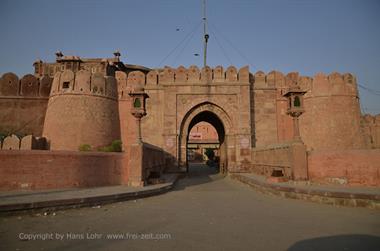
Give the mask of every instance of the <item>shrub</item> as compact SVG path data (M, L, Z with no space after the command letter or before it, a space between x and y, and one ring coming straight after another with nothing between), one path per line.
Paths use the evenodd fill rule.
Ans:
M111 144L111 146L114 152L121 152L122 150L122 141L120 140L114 140Z
M88 144L83 144L79 146L79 151L91 151L92 150L90 145Z
M122 150L122 141L120 140L115 140L110 144L112 145L101 147L98 148L98 151L105 152L121 152Z
M103 146L105 147L100 147L99 146L98 151L105 152L114 152L112 150L112 146Z
M1 141L6 137L7 137L8 134L4 133L1 133L0 131L0 141Z

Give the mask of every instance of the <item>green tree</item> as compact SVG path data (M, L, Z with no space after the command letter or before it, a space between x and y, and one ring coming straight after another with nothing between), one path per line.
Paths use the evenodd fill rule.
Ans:
M210 148L206 148L205 150L205 154L208 158L209 160L213 160L215 156L214 150Z

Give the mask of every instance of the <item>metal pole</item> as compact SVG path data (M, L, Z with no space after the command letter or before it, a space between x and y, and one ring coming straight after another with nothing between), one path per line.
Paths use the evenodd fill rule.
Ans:
M206 0L203 0L203 15L204 31L204 67L206 67L207 63L207 44L209 36L207 33L207 26L206 9Z

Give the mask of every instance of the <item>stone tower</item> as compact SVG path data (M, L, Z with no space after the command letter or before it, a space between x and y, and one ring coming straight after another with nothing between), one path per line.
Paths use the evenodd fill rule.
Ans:
M97 72L93 73L88 70L83 69L73 70L65 69L64 71L55 73L50 95L44 124L43 135L49 140L51 150L78 150L79 146L83 144L88 144L95 148L108 145L114 140L120 139L120 127L117 96L117 84L114 76L108 76L101 72Z

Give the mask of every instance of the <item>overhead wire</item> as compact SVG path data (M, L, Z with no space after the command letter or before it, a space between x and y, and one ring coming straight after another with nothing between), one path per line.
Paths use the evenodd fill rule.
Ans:
M174 47L160 62L158 65L158 66L162 66L163 63L178 49L191 35L192 34L197 30L202 23L202 21L199 21L189 33Z
M209 21L209 23L220 36L223 39L229 44L231 48L232 48L239 54L241 58L245 60L247 64L252 65L249 59L231 42L228 38L224 36L222 32L219 31L219 30L213 22Z
M189 43L193 39L195 34L198 29L199 29L200 25L198 26L197 27L197 28L192 31L191 36L189 36L189 37L182 48L181 49L175 58L173 64L175 65L177 61L182 54L184 50L185 50Z
M358 85L361 89L365 90L370 93L377 96L380 96L380 91L378 90L371 89L361 84L358 84Z
M219 41L216 35L215 34L212 29L209 29L210 33L214 36L213 37L215 40L217 44L221 50L224 56L230 64L231 65L233 65L232 61L228 55L226 51Z

